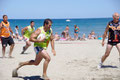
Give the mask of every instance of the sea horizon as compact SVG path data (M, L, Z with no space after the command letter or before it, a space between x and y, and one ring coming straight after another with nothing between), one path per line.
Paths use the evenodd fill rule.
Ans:
M50 19L100 19L109 18L113 18L111 17L94 17L88 18L90 17L86 18L51 18L47 17ZM46 19L48 18L9 18L8 16L8 21L10 19L10 20L14 19L18 19L20 20L23 19L21 20L28 19ZM1 21L3 19L1 18L0 18Z
M103 34L108 22L112 20L112 18L66 18L62 19L63 18L59 19L52 19L53 23L52 25L53 33L55 34L57 31L60 36L63 30L64 31L67 24L69 26L70 30L69 35L70 33L70 36L74 37L74 25L76 25L80 28L79 37L82 37L83 34L86 34L86 38L92 30L93 31L97 34L95 35L98 36L103 35ZM19 28L19 32L21 35L21 29L29 25L30 25L30 21L33 20L35 23L35 29L36 29L41 26L43 25L44 19L9 19L9 16L8 18L9 23L10 21L10 25L14 33L15 33L15 26L17 25ZM0 19L1 22L3 20L1 19ZM70 20L71 21L66 21L66 20Z

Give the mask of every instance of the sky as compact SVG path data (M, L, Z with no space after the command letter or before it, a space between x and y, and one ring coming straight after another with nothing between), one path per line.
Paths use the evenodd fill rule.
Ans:
M0 0L0 19L2 19L2 17L4 14L8 15L8 18L11 19L43 19L48 18L57 19L68 18L66 19L73 18L103 18L112 17L112 15L114 12L118 12L120 15L120 4L119 6L120 0Z

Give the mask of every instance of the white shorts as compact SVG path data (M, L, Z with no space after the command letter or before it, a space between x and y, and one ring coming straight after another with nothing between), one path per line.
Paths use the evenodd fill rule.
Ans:
M24 40L25 42L29 41L29 38L25 37L24 36Z

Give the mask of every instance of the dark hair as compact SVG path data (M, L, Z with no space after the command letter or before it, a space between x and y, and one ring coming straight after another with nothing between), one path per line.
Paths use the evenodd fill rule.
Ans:
M6 16L8 15L3 15L3 18Z
M16 24L16 29L18 27Z
M44 21L44 25L43 23L44 27L46 23L48 25L50 21L52 24L52 20L50 19L45 19Z
M65 34L64 30L61 34L64 35L65 35Z
M31 23L35 21L30 21L30 23Z
M74 27L77 27L77 25L74 25Z

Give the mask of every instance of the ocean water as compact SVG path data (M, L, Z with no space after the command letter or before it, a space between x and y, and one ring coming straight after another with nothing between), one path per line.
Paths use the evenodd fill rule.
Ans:
M102 35L103 35L103 34L108 22L112 20L112 18L88 18L88 19L86 18L84 19L68 19L71 21L67 22L66 19L52 19L53 22L52 27L54 35L56 31L57 32L58 32L59 35L61 35L61 32L65 30L66 25L68 25L70 29L70 33L69 31L70 36L74 37L74 25L76 25L80 28L79 37L81 37L83 33L85 33L87 37L88 35L91 31L94 31L95 32L97 36ZM41 26L43 25L44 19L8 19L8 20L10 23L11 29L12 27L13 32L15 32L15 26L18 25L19 27L19 32L21 35L21 29L29 25L30 25L30 21L33 20L35 23L35 29L36 29ZM2 21L0 18L0 22Z

